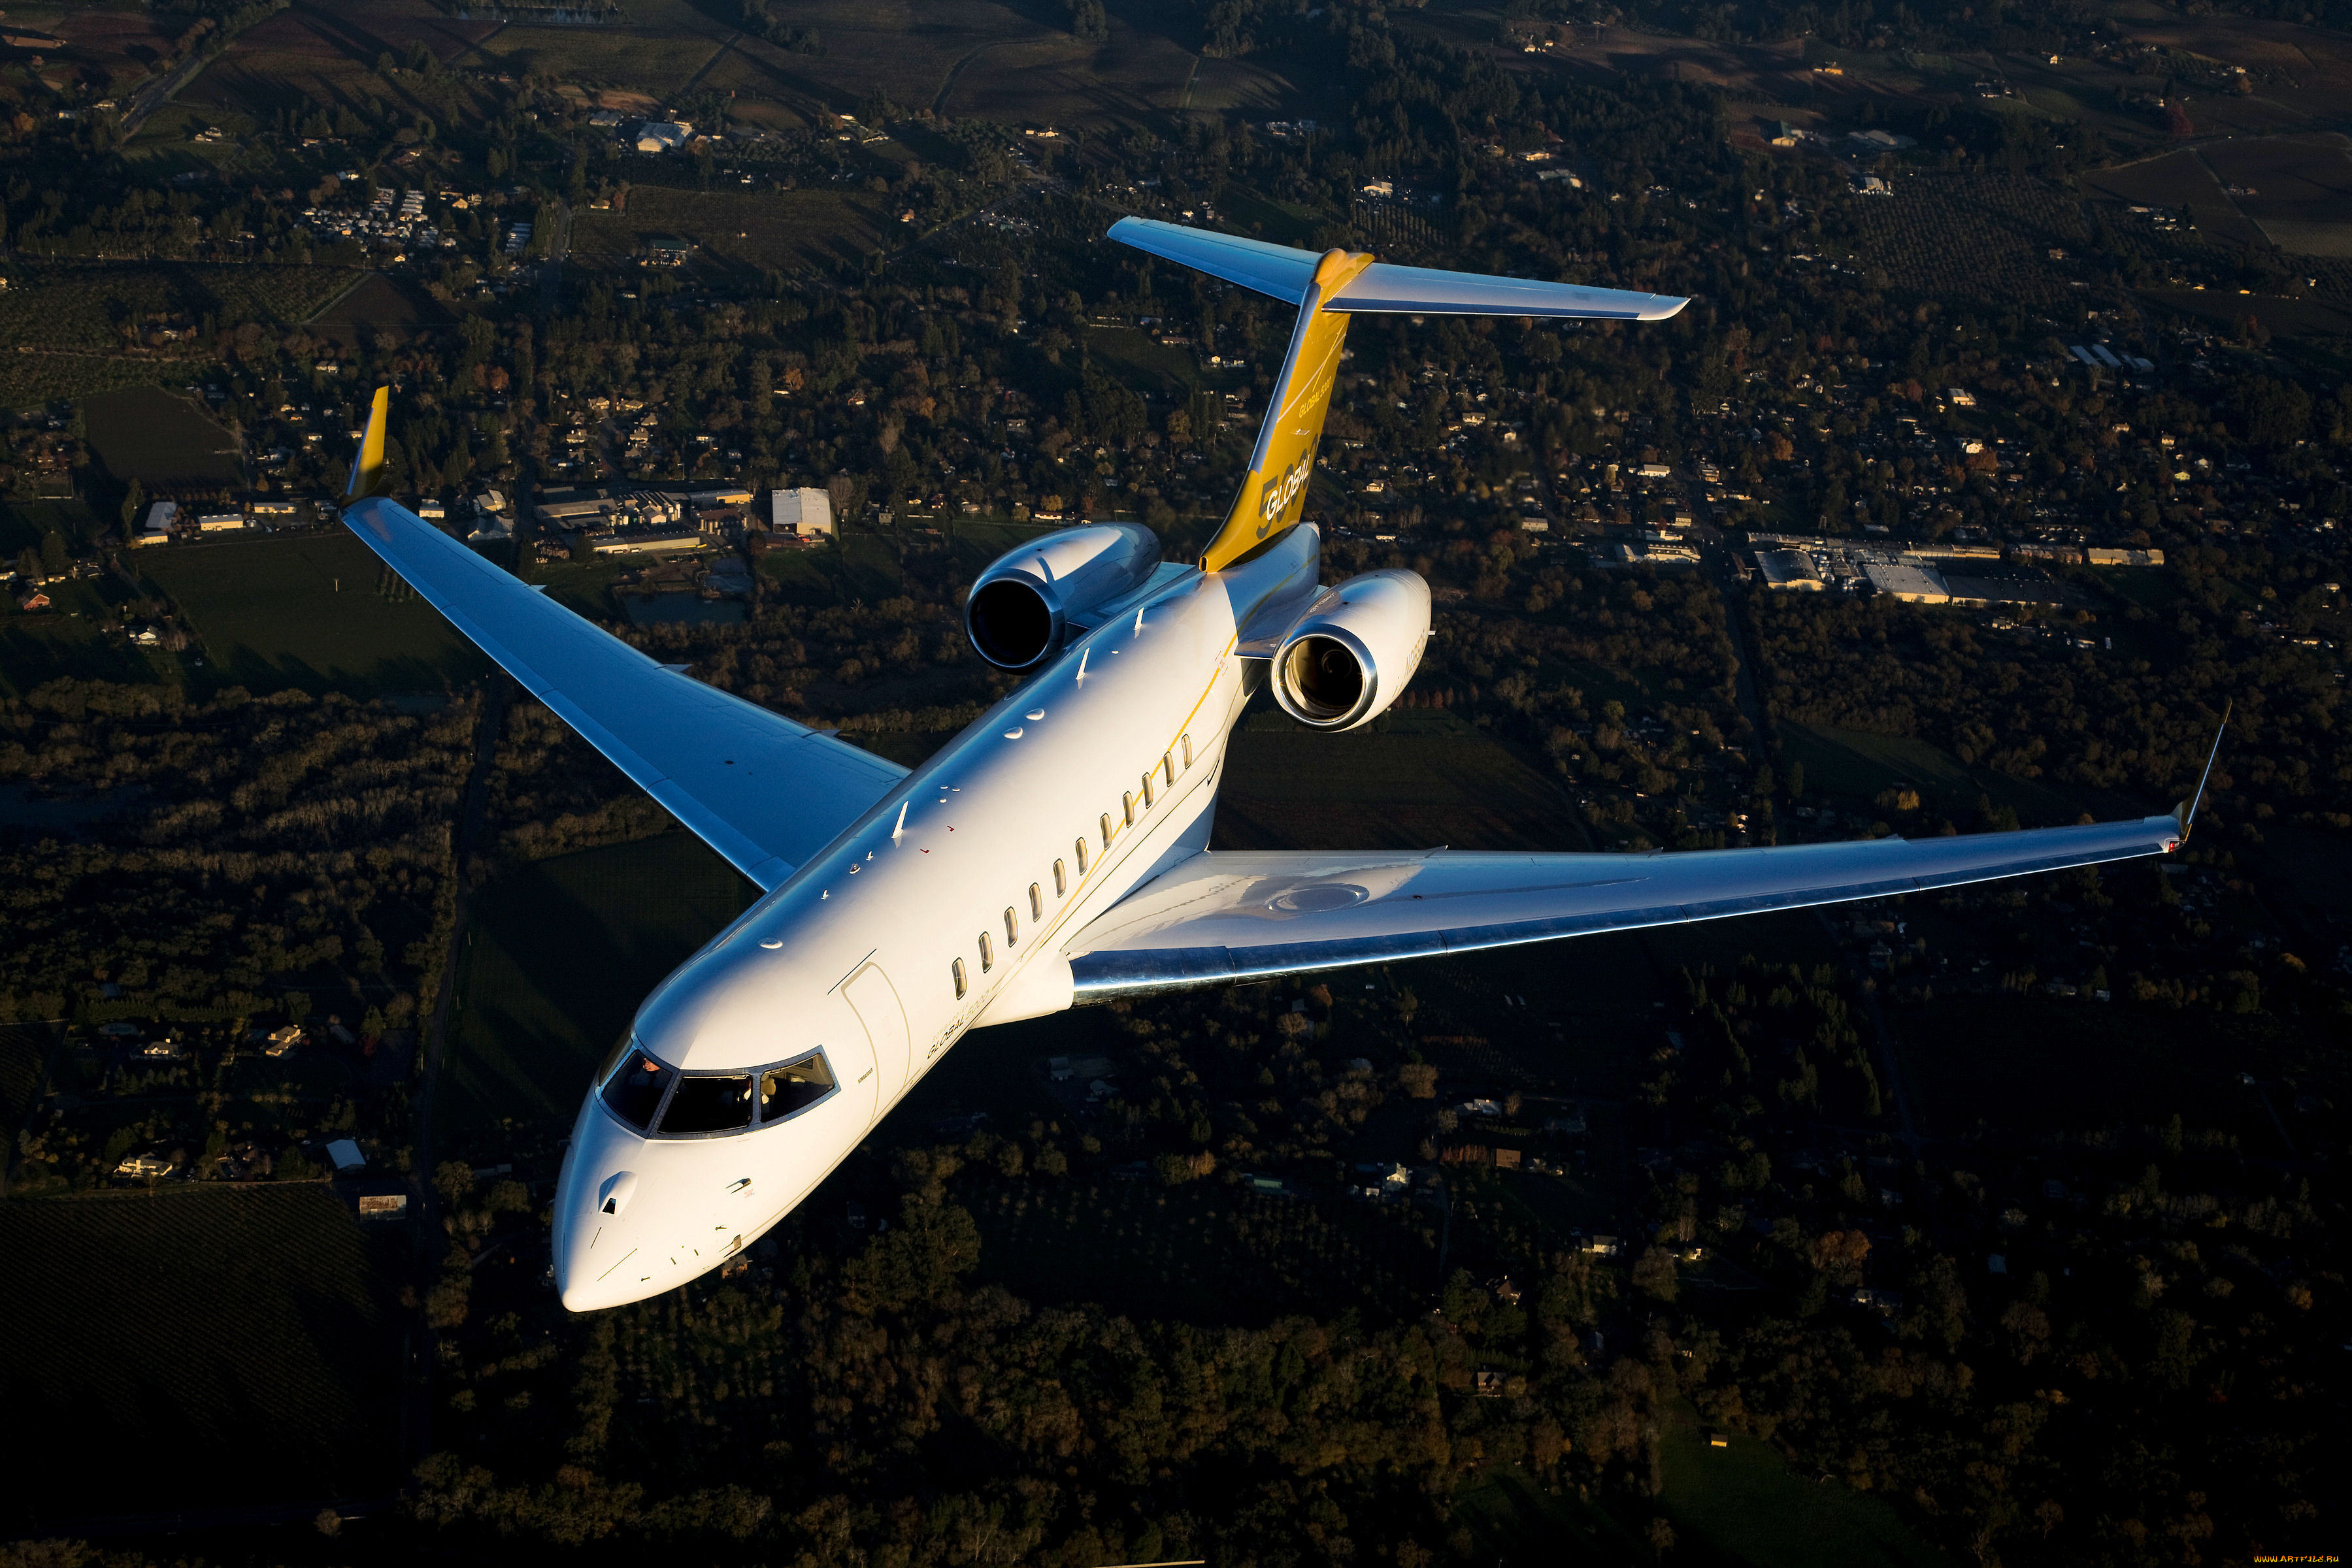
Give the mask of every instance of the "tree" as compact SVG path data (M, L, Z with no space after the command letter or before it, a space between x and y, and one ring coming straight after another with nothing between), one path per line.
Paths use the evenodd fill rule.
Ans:
M43 575L51 578L62 577L66 573L69 559L67 543L61 533L53 529L45 536L40 546Z
M144 493L141 482L135 477L130 482L121 511L121 521L126 534L136 528L144 507Z

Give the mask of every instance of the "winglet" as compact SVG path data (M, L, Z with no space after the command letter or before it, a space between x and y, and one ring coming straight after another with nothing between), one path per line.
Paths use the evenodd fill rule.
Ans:
M381 480L384 470L389 390L388 386L379 386L374 395L367 424L352 470L346 501L356 500L373 493Z
M2210 752L2196 789L2190 798L2179 803L2173 814L2180 828L2180 841L2186 843L2220 749L2233 706L2232 703L2227 704Z

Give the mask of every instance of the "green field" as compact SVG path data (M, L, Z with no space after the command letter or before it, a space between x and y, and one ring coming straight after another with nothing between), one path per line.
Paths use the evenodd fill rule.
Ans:
M9 1326L0 1361L0 1389L14 1431L41 1436L16 1448L0 1500L0 1529L13 1532L40 1519L279 1501L387 1490L398 1483L400 1321L391 1305L395 1267L409 1248L406 1232L394 1227L366 1234L328 1187L306 1184L251 1188L208 1187L0 1205L0 1320Z
M117 482L140 481L150 494L180 488L235 486L243 480L236 437L190 398L150 386L98 394L85 400L84 410L89 444Z
M639 184L629 191L625 212L585 211L576 214L571 239L572 255L583 259L627 264L654 237L675 235L691 239L700 248L698 262L782 270L824 267L862 257L880 245L885 228L899 228L885 210L888 198L864 191L802 190L752 193L692 191Z
M439 690L477 678L488 670L488 661L400 583L358 539L340 531L184 543L142 552L135 559L142 572L179 606L191 632L201 641L213 679L259 691L296 686L317 694L332 688L359 695Z
M441 1089L444 1125L457 1133L485 1132L509 1121L541 1132L567 1125L577 1112L588 1079L649 989L751 903L755 892L730 866L688 833L681 832L535 862L506 872L480 894L460 977L457 1016Z
M1712 1448L1694 1415L1685 1409L1666 1424L1660 1437L1664 1489L1660 1500L1688 1546L1702 1543L1726 1557L1761 1568L1837 1568L1847 1564L1874 1568L1948 1568L1950 1559L1918 1538L1889 1503L1834 1481L1819 1481L1796 1474L1778 1451L1763 1439L1734 1433L1727 1448Z
M1918 1537L1890 1503L1836 1483L1800 1477L1767 1441L1735 1433L1725 1448L1711 1448L1693 1411L1682 1406L1664 1423L1660 1443L1664 1490L1654 1501L1676 1532L1675 1548L1664 1561L1709 1565L1748 1564L1752 1568L1950 1568L1951 1559ZM1484 1551L1504 1562L1571 1562L1601 1568L1655 1563L1637 1504L1583 1500L1571 1494L1549 1492L1524 1470L1509 1468L1476 1475L1454 1493L1455 1520L1470 1528Z

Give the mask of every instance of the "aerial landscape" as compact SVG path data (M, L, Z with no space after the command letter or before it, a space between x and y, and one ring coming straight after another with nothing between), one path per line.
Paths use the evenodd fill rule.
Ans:
M1683 0L9 0L0 28L0 1568L641 1560L820 1565L2187 1564L2339 1560L2352 1323L2343 1121L2352 1071L2352 5L2254 0L1694 5ZM804 1169L693 1258L614 1287L595 1239L670 1212L663 1170L793 1143ZM673 1050L692 977L791 961L835 974L761 1007L737 1057ZM967 918L902 872L1003 847L1032 815L1047 847ZM1230 586L1232 612L1162 726L1142 666ZM1299 945L1427 897L1419 946ZM675 1123L694 1084L740 1086L740 1118ZM1882 867L1731 889L1711 866ZM1212 938L1197 894L1293 948ZM1502 896L1549 898L1543 930L1482 912ZM944 920L961 946L871 975Z

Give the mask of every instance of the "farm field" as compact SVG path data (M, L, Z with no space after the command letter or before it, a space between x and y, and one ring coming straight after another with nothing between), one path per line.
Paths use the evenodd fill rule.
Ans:
M2052 262L2046 252L2054 247L2078 255L2089 237L2073 196L2028 175L1926 172L1895 177L1894 197L1853 203L1857 257L1884 270L1895 288L1928 296L2049 304L2073 298L2065 262Z
M1733 1433L1726 1448L1710 1448L1696 1413L1684 1406L1662 1428L1659 1446L1664 1488L1660 1499L1679 1531L1725 1559L1760 1568L1817 1568L1822 1564L1872 1564L1875 1568L1955 1568L1950 1558L1917 1537L1889 1501L1840 1484L1821 1484L1798 1473L1770 1443L1751 1435Z
M236 438L191 398L152 386L103 393L87 399L83 406L89 444L117 481L139 480L151 494L186 488L234 486L242 480L241 465L236 455Z
M572 255L581 260L629 266L648 241L662 235L683 235L701 247L695 265L779 269L824 267L862 257L880 245L887 224L886 198L870 193L822 190L768 191L751 194L639 185L629 190L625 212L582 212L575 216L571 240Z
M561 1131L577 1113L587 1081L649 989L751 903L755 891L719 856L688 833L677 831L509 868L481 893L458 983L457 1008L441 1093L443 1124L458 1136L488 1133L509 1122L541 1133Z
M625 7L629 25L615 26L509 26L486 30L460 62L466 68L570 77L577 80L623 82L661 99L684 90L714 58L736 26L733 7L698 6L683 0L633 0Z
M2198 235L2208 241L2236 246L2262 243L2260 231L2224 193L2211 166L2194 150L2183 150L2083 176L2084 184L2129 204L2187 210Z
M2178 1113L2192 1131L2213 1127L2233 1134L2249 1157L2279 1158L2287 1155L2257 1090L2238 1082L2241 1071L2273 1079L2282 1066L2300 1060L2304 1044L2297 1026L2274 1017L2200 1012L2163 1013L2123 1005L2011 996L1939 996L1932 1006L1892 1009L1888 1015L1924 1134L1935 1138L1962 1138L1987 1123L2009 1129L2070 1133L2160 1124ZM2063 1052L2050 1049L2056 1039L2067 1042Z
M305 319L303 323L313 336L334 339L347 350L357 347L362 328L411 330L422 326L447 324L448 312L410 280L373 273L352 287L352 274L340 274L339 291L321 299L317 313Z
M291 92L325 103L390 99L384 79L373 71L373 61L384 51L404 57L414 44L424 43L443 63L479 68L488 63L479 57L466 58L478 41L498 31L498 23L460 21L426 0L372 0L364 8L305 1L244 31L173 101L210 113L246 113L266 118ZM415 113L422 105L395 99L401 113Z
M10 264L9 308L0 314L0 351L26 347L115 354L125 348L130 324L140 319L169 318L183 328L195 327L206 314L226 321L255 319L295 322L308 316L350 279L350 272L336 267L168 262L63 266L19 256ZM187 354L209 354L184 339L178 349Z
M2343 134L2330 135L2223 142L2203 148L2202 157L2225 184L2251 190L2254 194L2234 198L2238 208L2275 244L2290 254L2352 259L2352 152Z
M360 540L338 530L173 545L135 557L140 571L176 603L204 649L212 680L261 691L297 686L315 694L332 688L362 696L442 690L485 674L489 663L430 608L396 581Z
M399 1482L397 1403L403 1330L390 1296L410 1238L398 1227L364 1233L341 1200L323 1185L207 1187L0 1205L0 1247L12 1262L0 1275L0 1319L11 1329L0 1355L0 1386L16 1429L42 1438L15 1447L8 1487L0 1492L0 1528L14 1533L37 1521L114 1512L123 1509L125 1471L101 1456L137 1457L136 1494L142 1511L286 1501L389 1490Z

